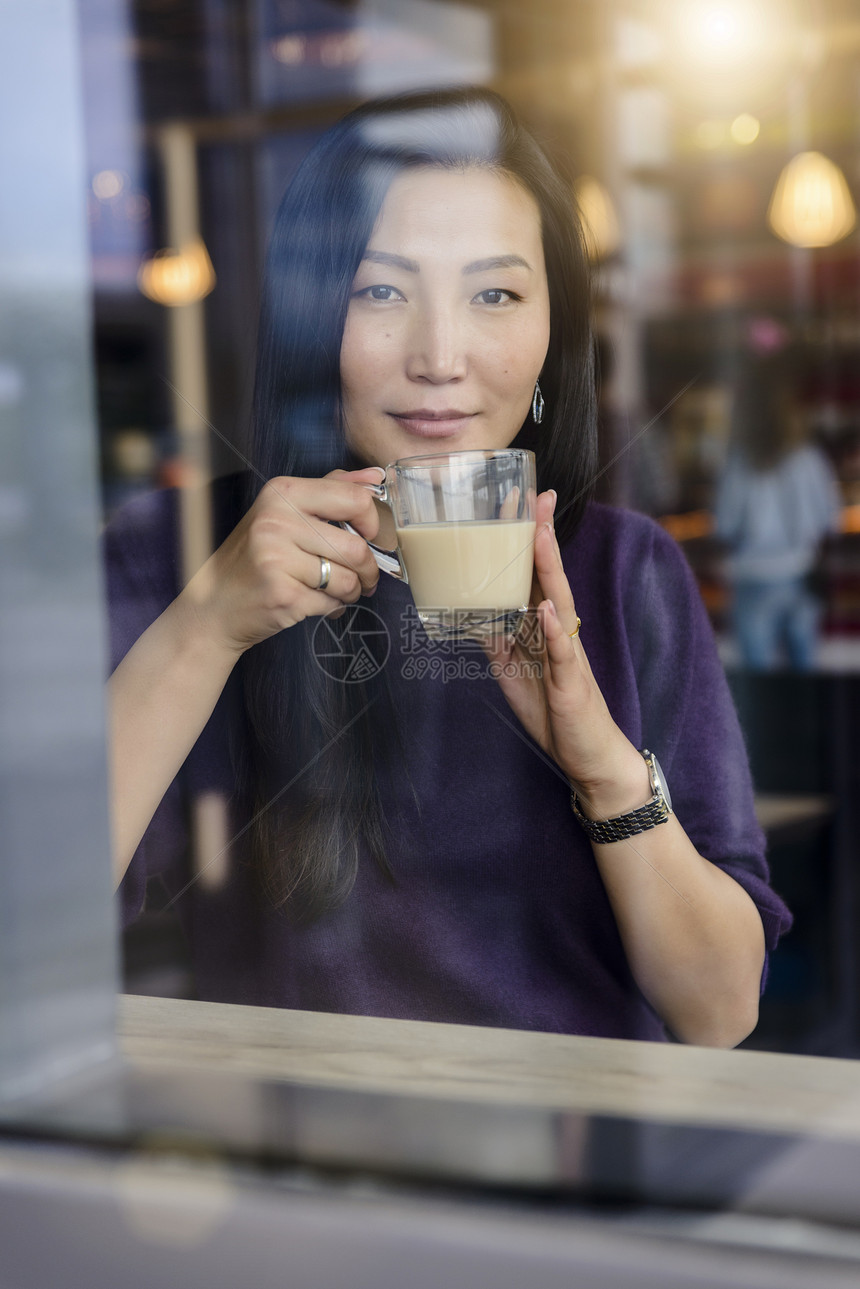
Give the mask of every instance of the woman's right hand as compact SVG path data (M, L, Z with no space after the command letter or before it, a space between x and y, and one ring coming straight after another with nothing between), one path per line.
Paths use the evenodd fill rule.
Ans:
M380 466L351 471L335 470L323 478L275 477L266 484L240 522L193 577L178 598L210 640L238 656L257 643L306 618L334 613L374 590L380 573L366 542L375 538L379 524L372 493L363 485L380 482ZM331 571L326 591L318 590L322 559L329 560ZM353 535L328 521L349 521L363 536Z

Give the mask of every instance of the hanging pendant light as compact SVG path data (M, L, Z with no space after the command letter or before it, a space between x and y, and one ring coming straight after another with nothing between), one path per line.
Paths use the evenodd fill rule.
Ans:
M145 261L140 267L137 279L139 288L144 295L157 303L171 307L177 307L201 300L211 292L216 282L213 266L204 243L198 237L177 250L161 250Z
M618 218L609 193L604 185L592 175L581 175L574 184L574 194L582 223L587 252L590 260L594 262L604 259L618 249L621 238Z
M832 245L846 236L856 225L856 210L842 170L819 151L806 151L795 156L782 170L774 190L768 210L768 220L772 229L781 239L795 246L808 248Z

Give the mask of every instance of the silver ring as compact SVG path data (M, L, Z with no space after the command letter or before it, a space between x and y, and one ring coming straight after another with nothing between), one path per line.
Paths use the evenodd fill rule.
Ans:
M331 574L331 563L325 558L320 556L320 580L315 589L320 590L325 590L329 583Z

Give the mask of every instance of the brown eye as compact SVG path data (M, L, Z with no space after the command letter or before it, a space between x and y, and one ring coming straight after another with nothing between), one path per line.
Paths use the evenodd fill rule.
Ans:
M378 284L367 288L357 293L371 299L382 302L388 302L397 299L403 298L395 288L382 284Z
M500 289L488 289L478 294L475 298L479 303L490 305L501 305L518 298L512 292Z

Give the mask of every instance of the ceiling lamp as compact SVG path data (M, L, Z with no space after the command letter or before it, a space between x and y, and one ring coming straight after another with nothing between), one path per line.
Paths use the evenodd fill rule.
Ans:
M210 257L202 240L198 238L185 244L178 251L170 249L160 251L142 263L137 276L138 286L143 294L157 303L170 307L178 307L199 301L209 294L215 286L216 280Z
M854 228L856 221L855 207L844 176L840 168L818 151L806 151L797 155L785 166L777 181L768 210L768 221L774 232L785 241L793 245L806 248L828 246L841 240Z
M587 253L590 260L596 262L606 258L619 248L621 238L618 218L609 192L599 180L589 175L581 175L574 184L574 194L582 223Z

